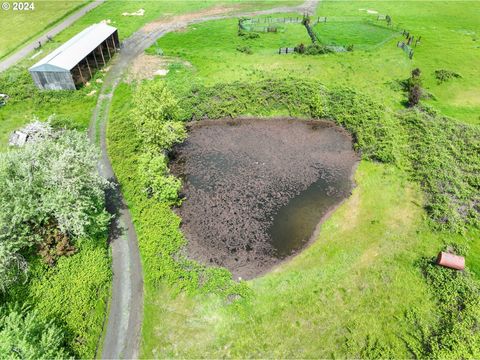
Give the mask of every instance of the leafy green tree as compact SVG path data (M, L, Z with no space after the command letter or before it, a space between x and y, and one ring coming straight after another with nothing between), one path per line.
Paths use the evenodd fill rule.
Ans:
M169 173L168 164L166 156L162 154L158 155L154 155L150 153L145 153L140 156L139 163L139 173L140 179L148 195L162 201L176 203L178 199L178 192L181 186L181 181Z
M133 113L137 129L139 132L146 147L151 151L158 152L165 149L170 149L175 143L183 141L186 137L186 132L183 123L178 121L179 115L179 110L178 102L163 82L153 81L149 81L141 84L136 91L134 98L135 107Z
M24 148L0 154L0 290L5 290L10 284L19 279L19 274L27 267L21 254L42 241L42 230L47 224L56 223L61 232L73 239L95 234L105 230L110 217L105 209L105 197L104 192L108 182L98 175L97 166L98 152L89 142L85 134L74 131L65 131L56 138L29 143Z
M15 359L60 359L71 358L63 346L64 342L63 334L60 328L50 321L48 322L40 320L36 311L31 311L27 308L16 308L0 307L0 353L2 358Z

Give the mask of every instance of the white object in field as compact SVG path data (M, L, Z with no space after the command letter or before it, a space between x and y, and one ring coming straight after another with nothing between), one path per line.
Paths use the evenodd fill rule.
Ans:
M30 59L34 59L39 55L43 53L43 50L41 50L39 51L32 56L31 55Z
M168 74L169 70L167 69L160 69L156 71L155 71L154 75L162 76L166 76Z
M138 11L131 13L126 12L122 13L122 16L144 16L145 10L143 9L139 9Z
M14 131L11 135L9 139L9 146L15 146L22 147L28 142L34 142L38 140L45 139L53 136L54 132L51 126L48 122L41 122L37 120L18 130Z

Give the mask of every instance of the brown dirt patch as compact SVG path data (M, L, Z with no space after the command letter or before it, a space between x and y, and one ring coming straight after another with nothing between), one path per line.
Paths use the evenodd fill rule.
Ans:
M352 148L351 137L339 127L324 121L309 121L283 118L266 120L252 119L204 121L191 124L189 138L175 149L171 169L174 174L183 178L185 201L177 211L182 218L182 230L188 239L187 254L201 263L227 267L236 277L251 278L267 271L277 264L305 247L323 216L350 194L353 186L351 179L358 157Z
M237 11L242 8L241 4L228 5L230 6L221 5L199 11L197 12L180 15L175 16L161 19L152 22L145 25L141 30L145 32L152 32L157 30L161 26L170 24L175 23L187 23L207 16L211 16L228 14L232 12Z
M129 82L136 81L146 79L152 79L156 74L160 70L168 70L169 65L176 63L180 63L187 67L192 67L191 63L174 57L162 56L150 55L143 53L134 59L129 69L128 73L126 77L126 82L131 83Z

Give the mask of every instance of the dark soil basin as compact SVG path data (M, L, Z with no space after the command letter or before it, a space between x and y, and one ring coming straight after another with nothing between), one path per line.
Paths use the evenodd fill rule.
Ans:
M309 243L321 220L350 194L353 186L352 175L359 159L352 147L351 135L332 123L318 120L309 121L283 118L273 119L209 120L190 124L188 140L174 149L174 157L171 163L172 172L183 179L185 200L177 212L182 218L182 230L188 240L187 251L190 257L202 263L223 266L229 269L235 277L252 278L269 270L276 264L301 250Z

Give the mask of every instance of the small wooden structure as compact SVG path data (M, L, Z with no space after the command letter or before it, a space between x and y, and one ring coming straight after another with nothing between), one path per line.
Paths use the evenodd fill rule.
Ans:
M445 252L440 252L438 255L437 260L437 264L446 267L451 268L457 270L464 270L465 268L465 259L464 257L449 253Z
M120 46L117 29L104 23L98 23L90 26L79 33L30 68L29 71L37 87L41 89L56 90L74 90L80 85L84 84L92 77L96 70L104 66L118 50Z

